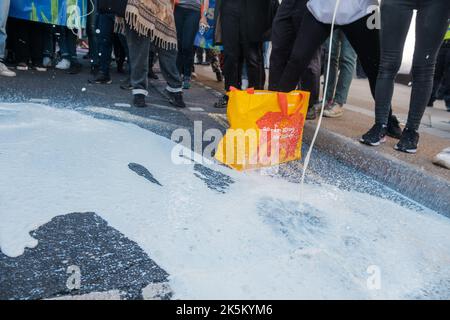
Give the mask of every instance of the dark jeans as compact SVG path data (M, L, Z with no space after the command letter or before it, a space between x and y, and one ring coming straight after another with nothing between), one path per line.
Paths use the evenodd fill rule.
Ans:
M221 23L222 31L222 41L224 49L224 68L223 72L225 79L225 90L229 91L230 87L241 88L242 65L245 60L248 70L249 86L258 89L263 89L265 76L263 57L263 42L249 42L246 28L244 23L247 18L243 13L242 6L243 1L235 0L227 0L222 5Z
M167 81L167 85L166 89L171 92L182 92L182 81L176 64L177 50L171 49L164 49L156 46L152 42L150 38L139 35L137 32L127 27L126 30L126 37L129 50L130 64L131 73L130 78L130 82L133 88L133 94L148 94L148 83L149 57L150 49L154 52L158 54L161 71L165 80Z
M42 23L35 22L19 19L14 19L14 25L16 29L15 40L16 60L20 63L27 63L27 64L31 61L33 65L41 65L43 57L43 37L46 25Z
M78 37L75 31L73 31L63 26L58 27L59 34L58 41L60 48L61 57L70 61L74 64L78 64L78 58L76 50L76 46Z
M383 0L381 8L381 58L376 95L376 123L386 124L388 120L388 113L394 90L394 80L402 62L403 48L408 32L414 9L418 9L416 21L416 43L412 71L413 83L407 127L414 130L418 129L431 94L437 54L448 26L448 19L450 15L450 0Z
M88 0L88 13L90 13L87 18L86 32L88 37L89 47L89 54L91 61L91 65L96 66L99 64L98 60L99 56L98 55L99 51L98 44L98 36L96 32L98 25L98 23L97 0L92 1Z
M193 58L194 50L193 52L195 36L199 29L200 15L200 11L177 6L176 6L174 14L177 32L178 44L178 49L177 64L180 74L189 79L191 78L193 62Z
M434 102L436 100L439 93L442 93L446 105L448 110L450 107L450 40L447 40L441 47L439 51L436 66L433 89L431 97L430 102Z
M313 17L307 9L293 46L292 52L282 74L279 84L279 91L290 92L296 88L298 80L308 67L311 60L329 36L331 26L320 22ZM372 93L374 97L379 64L379 33L377 29L367 29L367 23L368 15L350 24L336 27L341 29L360 58L364 70L368 76Z
M113 42L113 38L115 18L115 14L98 14L98 25L100 32L98 36L99 53L100 53L99 60L100 72L105 75L109 76L110 66L112 58Z
M278 91L281 78L294 48L295 39L297 38L299 29L306 10L306 0L284 0L279 7L272 26L272 51L270 61L269 86L269 90ZM321 52L319 46L314 53L304 71L296 80L295 87L300 80L300 85L301 89L311 92L310 106L319 100L320 90L321 60Z

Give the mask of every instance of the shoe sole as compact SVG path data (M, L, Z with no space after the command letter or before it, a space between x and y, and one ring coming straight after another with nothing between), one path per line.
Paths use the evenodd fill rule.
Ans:
M383 137L381 140L375 143L368 142L361 138L359 141L363 144L370 146L380 146L381 144L386 142L386 137Z
M329 118L337 118L342 117L344 113L334 114L327 114L329 113L325 114L324 112L324 117Z
M9 77L14 77L17 75L14 73L10 73L8 74L0 74L0 76Z
M22 71L27 71L30 69L27 67L16 67L17 70Z
M396 145L395 144L394 149L397 151L406 153L411 154L415 154L417 153L417 149L401 149Z
M87 81L92 84L111 84L112 82L112 80L106 82L102 82L93 80L91 81L92 80Z

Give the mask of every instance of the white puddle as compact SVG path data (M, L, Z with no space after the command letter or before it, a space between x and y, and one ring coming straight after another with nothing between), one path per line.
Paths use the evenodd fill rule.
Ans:
M304 196L307 204L305 212L296 212L299 186L282 180L253 174L240 174L219 166L210 167L235 179L224 194L208 188L192 165L174 165L171 160L172 142L132 124L97 119L72 111L31 104L0 104L0 249L4 254L14 257L21 255L26 247L31 248L39 244L28 233L59 215L75 212L95 212L115 228L140 245L152 259L170 274L170 284L176 298L235 299L360 298L410 298L433 297L450 298L450 220L430 211L415 212L388 201L360 193L342 191L330 186L306 186ZM148 181L128 168L130 162L146 167L162 187ZM367 270L371 265L381 272L377 277L380 287L367 286L368 281L373 284Z

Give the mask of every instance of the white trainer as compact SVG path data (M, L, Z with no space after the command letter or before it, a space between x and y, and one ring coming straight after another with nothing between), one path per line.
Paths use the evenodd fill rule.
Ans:
M62 59L55 67L56 69L63 70L68 70L70 68L71 64L69 60L67 59Z
M11 77L15 77L16 75L16 73L8 68L6 65L0 62L0 76Z

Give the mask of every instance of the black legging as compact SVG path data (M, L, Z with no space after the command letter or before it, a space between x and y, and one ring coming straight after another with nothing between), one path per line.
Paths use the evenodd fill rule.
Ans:
M307 9L301 25L297 33L297 37L294 44L293 49L288 62L284 70L279 83L279 90L283 92L289 92L295 89L298 83L298 80L307 68L312 58L316 52L329 36L331 25L319 22ZM379 64L379 31L376 29L371 29L367 28L367 19L371 16L369 15L350 24L336 27L341 29L344 33L359 57L363 68L369 79L372 94L375 96L375 90Z
M381 8L381 59L376 91L376 124L387 124L388 120L389 107L392 99L394 87L394 81L401 64L404 44L407 36L414 9L418 9L416 21L416 43L412 70L413 84L409 111L407 124L407 128L417 130L419 126L432 91L434 70L438 51L448 26L448 19L450 15L450 0L383 0Z

